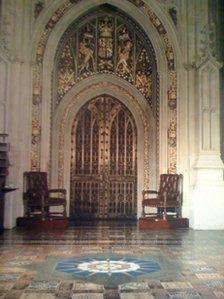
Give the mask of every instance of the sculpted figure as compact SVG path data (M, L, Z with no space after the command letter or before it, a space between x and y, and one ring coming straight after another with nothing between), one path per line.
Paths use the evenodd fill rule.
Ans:
M93 54L94 52L88 44L87 46L86 40L85 42L84 40L80 42L79 47L79 55L83 56L83 60L81 64L80 65L80 74L84 69L88 71L89 71L91 66L92 66L93 69L95 69L95 65L94 58Z
M131 69L129 68L128 61L130 58L131 50L132 48L132 44L130 40L126 41L123 47L119 47L118 52L118 61L116 69L117 72L119 69L119 67L122 71L122 73L127 73L132 77Z
M110 23L108 18L106 17L104 21L105 22L102 22L99 26L101 38L102 37L112 38L113 31L113 27L112 23Z

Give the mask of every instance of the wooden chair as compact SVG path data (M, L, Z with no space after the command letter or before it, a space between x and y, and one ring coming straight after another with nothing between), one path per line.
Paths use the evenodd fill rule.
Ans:
M55 217L67 217L66 208L66 189L48 189L47 178L47 172L37 172L32 171L30 172L24 172L24 194L25 216L30 217L39 216L43 219ZM56 207L58 206L62 206L62 212L54 212L50 211L50 207ZM57 196L50 196L55 193Z
M142 195L143 193L142 208L142 217L151 216L161 217L162 216L165 220L167 217L167 211L172 211L173 215L178 218L182 217L182 197L183 175L181 174L160 174L160 184L158 192L153 190L143 190ZM145 212L146 207L152 208L156 208L156 213ZM151 195L154 194L154 197Z

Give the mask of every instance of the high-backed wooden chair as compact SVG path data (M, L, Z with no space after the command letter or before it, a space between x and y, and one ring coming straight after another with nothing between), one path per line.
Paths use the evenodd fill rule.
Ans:
M25 212L25 216L32 217L37 215L41 216L42 219L54 217L66 217L66 189L48 189L47 176L47 172L40 172L33 171L29 172L24 172L24 198ZM50 211L50 207L56 207L61 206L63 211L57 212ZM53 193L56 196L52 196Z
M149 216L153 216L167 218L167 211L171 210L173 212L173 216L180 218L182 215L182 197L183 175L181 174L160 174L160 185L158 191L150 190L143 190L142 195L143 193L142 208L142 217ZM156 212L153 213L151 212L146 213L145 208L147 207L156 209ZM154 193L154 197L152 196Z

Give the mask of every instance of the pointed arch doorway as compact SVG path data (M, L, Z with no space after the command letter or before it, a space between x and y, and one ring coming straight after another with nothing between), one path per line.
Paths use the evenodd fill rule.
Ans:
M71 164L70 187L70 217L77 219L132 219L136 218L137 212L137 131L135 121L131 113L127 107L118 100L111 96L107 95L102 95L91 100L80 109L73 123L71 137Z

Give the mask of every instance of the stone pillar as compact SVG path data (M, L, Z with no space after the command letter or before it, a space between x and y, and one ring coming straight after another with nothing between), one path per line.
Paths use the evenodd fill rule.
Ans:
M195 168L196 177L192 200L193 206L193 212L192 227L198 229L224 229L224 189L223 172L224 166L221 159L220 140L220 88L221 69L222 65L219 61L219 56L216 49L215 30L215 25L210 18L208 23L201 29L201 46L198 52L199 56L195 64L196 74L196 96L195 107L198 112L196 119L197 127L196 126L197 138L197 156Z
M29 162L31 127L31 102L30 92L31 90L31 77L30 44L32 16L30 1L28 0L15 1L11 0L2 0L2 19L6 21L3 23L4 43L4 48L0 49L3 54L7 55L8 60L7 77L6 76L5 91L6 99L4 100L5 106L5 129L9 136L10 150L9 157L11 165L9 168L9 174L7 178L8 183L12 183L19 188L17 191L7 194L5 204L5 219L4 224L5 228L12 228L16 223L16 218L23 215L23 172L29 168Z

